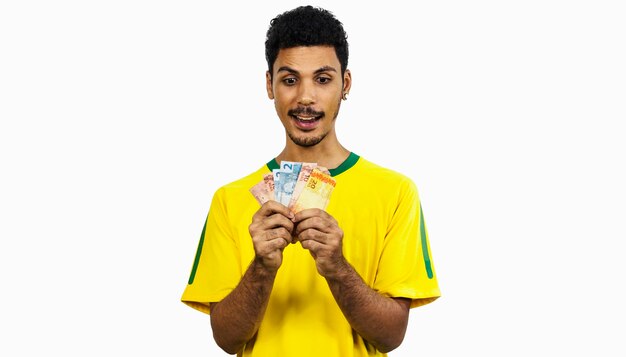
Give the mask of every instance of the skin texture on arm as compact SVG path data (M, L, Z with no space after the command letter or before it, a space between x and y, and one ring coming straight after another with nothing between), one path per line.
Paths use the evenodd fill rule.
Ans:
M327 282L338 305L354 330L366 340L371 343L381 352L389 352L396 348L402 343L406 331L411 300L403 298L389 298L379 294L366 285L358 274L346 261L344 267L331 277L326 277Z
M309 209L297 213L294 220L296 224L294 235L304 248L309 250L315 260L318 272L325 278L338 305L353 329L366 340L382 352L388 352L398 347L403 340L407 326L410 303L411 299L385 297L379 294L368 286L353 268L345 259L342 253L342 246L343 232L339 227L335 219L323 210L315 209Z
M293 215L285 206L274 201L267 201L257 212L253 217L249 230L255 250L255 258L250 265L236 288L220 302L210 304L211 314L211 324L215 341L225 352L232 354L239 352L256 333L264 314L278 269L282 263L282 251L292 240L291 236L294 225L292 221Z
M276 273L269 272L255 259L249 267L237 287L225 298L219 302L210 304L211 313L210 318L214 338L217 344L227 353L234 354L240 351L243 347L255 334L259 326L265 311Z

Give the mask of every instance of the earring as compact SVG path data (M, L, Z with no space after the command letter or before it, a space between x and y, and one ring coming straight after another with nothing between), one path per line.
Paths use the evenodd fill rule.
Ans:
M344 101L348 99L347 98L348 93L346 92L344 92L342 96L342 98Z

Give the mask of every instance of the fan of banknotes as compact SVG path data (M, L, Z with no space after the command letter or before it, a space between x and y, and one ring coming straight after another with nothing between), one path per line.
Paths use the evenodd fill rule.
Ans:
M330 175L329 171L325 167L319 166L315 163L292 162L288 161L281 161L279 169L274 169L272 173L265 174L262 180L250 189L251 193L261 205L270 200L274 200L281 203L289 208L292 212L296 213L304 209L313 208L325 209L328 204L331 194L337 182Z

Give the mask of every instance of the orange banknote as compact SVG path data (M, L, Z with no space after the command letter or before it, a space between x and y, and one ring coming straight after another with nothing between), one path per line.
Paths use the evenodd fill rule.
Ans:
M324 210L327 206L331 196L332 192L336 185L336 181L329 175L325 173L318 168L312 169L312 171L304 187L290 209L295 213L305 209L314 208L318 208Z

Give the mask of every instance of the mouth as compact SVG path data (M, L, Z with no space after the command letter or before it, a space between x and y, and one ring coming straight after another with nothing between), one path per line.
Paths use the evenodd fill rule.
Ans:
M289 113L289 117L290 116L294 122L296 127L302 130L308 131L316 128L318 124L325 115L322 113Z

